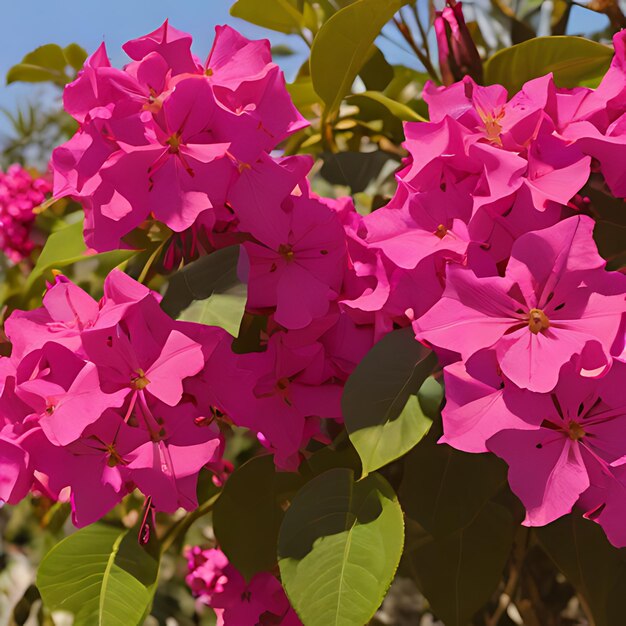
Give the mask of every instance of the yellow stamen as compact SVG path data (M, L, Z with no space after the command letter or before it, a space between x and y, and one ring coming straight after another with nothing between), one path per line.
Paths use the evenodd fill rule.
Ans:
M142 390L146 388L150 384L150 380L146 376L145 372L141 368L136 371L137 376L131 379L131 385L133 389L138 390Z
M528 323L530 331L534 334L537 334L541 331L546 329L550 326L550 322L548 318L542 310L533 308L529 312L529 319Z

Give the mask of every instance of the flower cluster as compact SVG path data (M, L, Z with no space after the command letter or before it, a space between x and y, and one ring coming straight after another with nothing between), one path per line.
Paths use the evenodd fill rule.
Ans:
M191 54L191 37L171 27L166 21L159 29L143 37L126 43L124 49L132 60L123 70L111 67L104 44L89 58L77 79L65 89L64 108L80 123L80 129L70 141L54 150L52 163L55 173L54 192L56 197L70 196L80 201L85 209L85 235L87 244L99 252L124 247L124 237L152 216L176 232L186 231L199 219L209 228L224 229L234 218L226 203L227 194L241 172L291 134L307 124L294 107L285 88L282 72L271 60L269 41L248 41L228 26L218 27L212 51L204 62Z
M47 194L51 192L51 184L46 178L33 176L29 171L16 163L7 168L6 172L0 172L0 249L12 262L17 263L30 255L35 246L31 236L35 218L34 209L43 203Z
M1 358L0 433L0 500L15 504L32 488L58 499L70 496L75 525L83 526L99 519L136 487L148 496L157 510L173 512L180 507L191 510L197 507L196 486L199 470L207 465L219 470L223 442L217 426L210 421L210 388L204 388L201 399L193 394L193 378L200 377L224 333L220 329L172 321L160 308L158 296L116 269L106 278L104 298L99 302L61 275L45 295L43 307L32 311L13 313L5 323L6 332L13 345L12 356Z
M240 269L248 284L247 312L266 317L262 352L235 355L226 341L208 368L208 378L218 391L217 406L230 420L257 433L262 444L274 453L277 466L294 471L300 463L302 450L312 437L328 442L327 420L341 421L340 399L343 383L385 328L375 329L371 271L364 257L372 256L356 233L360 219L350 199L325 200L312 193L306 177L313 164L309 157L275 157L269 152L281 141L305 124L286 92L282 75L270 58L268 41L248 41L226 26L218 29L212 52L203 64L190 53L191 38L165 23L158 31L123 46L133 61L121 71L109 66L103 47L90 58L76 80L65 89L65 107L82 125L72 139L54 151L55 196L70 195L82 201L86 214L85 238L88 244L99 251L120 247L122 239L151 215L177 232L178 244L170 246L163 262L173 269L184 255L192 258L200 251L243 241Z
M467 452L493 452L508 462L510 485L526 507L526 525L543 525L569 512L575 504L603 526L612 543L626 546L626 533L620 521L626 508L626 419L624 327L626 308L626 276L607 270L593 240L594 223L579 193L593 174L615 198L626 197L626 186L620 154L626 144L626 112L625 33L615 37L616 57L598 89L557 89L550 75L530 81L510 99L502 86L481 87L468 77L449 87L425 86L431 122L406 124L408 163L398 175L398 191L388 206L365 218L366 242L380 254L391 294L380 312L399 322L397 300L405 303L404 318L412 323L417 339L433 347L444 365L447 403L443 411L444 433L442 441Z
M615 198L626 196L621 152L626 149L626 34L615 36L615 59L599 88L558 89L550 75L527 82L511 99L501 85L481 87L468 77L448 87L425 86L431 122L405 124L407 161L398 175L398 191L387 206L363 218L348 199L330 200L315 196L306 180L312 162L305 156L276 157L271 149L304 124L285 91L282 75L271 62L267 42L250 42L224 26L205 64L191 55L189 36L167 25L124 46L132 61L123 71L111 68L101 48L65 92L65 106L82 125L75 137L54 152L55 194L76 196L86 206L86 241L100 251L115 248L147 218L162 221L194 247L200 231L217 247L241 241L240 274L248 284L247 312L263 322L259 351L236 355L215 329L173 322L151 326L148 312L135 316L127 300L105 294L104 321L97 315L68 339L51 309L17 316L6 328L15 345L3 397L19 408L5 429L5 440L22 452L13 468L47 458L50 465L33 467L33 477L52 491L75 486L49 469L58 461L47 451L64 452L114 413L122 431L147 436L146 456L176 447L193 467L184 466L187 478L209 461L210 434L199 443L198 429L180 444L167 446L169 419L191 424L217 410L256 434L282 469L295 470L311 437L328 442L332 423L341 421L340 398L344 382L375 341L395 327L412 325L417 339L434 347L445 370L444 441L464 451L497 453L509 463L511 486L527 507L527 524L544 524L578 506L603 525L612 542L626 546L626 534L616 522L624 502L626 442L620 434L626 405L619 397L626 353L624 345L625 276L607 270L593 240L594 225L583 191L590 178ZM168 480L168 471L147 471L148 461L130 441L112 455L106 445L106 482L113 503L131 482L152 496L156 480ZM94 384L97 371L102 409L96 421L61 426L42 397L74 397L85 379ZM68 342L79 360L57 380L51 365ZM55 333L53 342L36 344L40 324ZM177 485L164 509L183 503L180 480ZM38 386L41 379L56 386L48 396ZM136 294L135 299L156 306L155 297ZM46 296L69 287L61 281ZM197 444L196 457L185 448Z
M220 549L205 549L195 546L189 550L187 555L189 572L186 581L194 596L203 604L213 608L217 616L217 626L301 626L301 622L291 606L279 581L271 573L263 572L257 574L247 583L242 575L228 560L225 554Z

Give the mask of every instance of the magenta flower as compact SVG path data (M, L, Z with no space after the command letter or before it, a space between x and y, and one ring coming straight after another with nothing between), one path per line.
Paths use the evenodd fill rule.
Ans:
M282 626L301 626L301 623L290 604L280 583L274 576L267 572L258 573L247 583L241 574L228 560L222 551L216 548L204 550L198 546L193 546L187 554L189 572L186 581L193 594L202 603L214 609L217 615L217 626L271 625Z
M297 159L278 164L266 159L243 173L231 195L231 201L240 223L238 228L251 234L254 240L244 244L250 267L249 272L248 306L253 309L275 308L275 320L287 328L302 328L328 312L330 304L340 294L346 254L346 238L339 217L322 202L304 190L301 195L287 195L301 181L300 172L309 165L308 159ZM255 182L263 177L269 193L261 193ZM272 191L272 176L278 179ZM287 167L293 167L294 171L288 173Z
M516 241L504 277L478 277L471 271L454 265L448 268L446 288L442 298L430 311L414 322L417 339L428 341L437 347L455 351L465 360L481 349L491 348L496 351L499 365L504 375L519 387L542 392L551 391L556 385L560 368L575 354L581 354L588 343L599 343L603 356L603 367L611 362L611 349L616 339L626 304L622 274L604 272L604 261L598 254L592 239L593 220L583 216L571 218L543 231L525 234Z
M29 256L36 246L32 233L36 216L34 210L45 201L46 195L52 191L50 182L45 178L35 176L18 164L12 164L5 173L0 170L0 248L11 262L17 263Z
M626 408L620 383L625 373L623 364L615 362L607 376L597 379L583 378L576 374L573 365L563 368L559 382L552 394L527 394L524 402L517 405L519 415L535 421L538 414L542 420L540 426L532 430L504 429L487 440L487 448L503 458L509 464L509 482L514 493L522 500L527 512L524 524L530 526L544 525L569 512L587 490L593 488L582 501L588 506L593 503L593 510L612 506L615 498L623 502L624 486L618 494L608 485L618 481L612 465L621 458L625 443ZM622 530L619 545L625 545L626 536ZM601 515L596 519L602 523Z

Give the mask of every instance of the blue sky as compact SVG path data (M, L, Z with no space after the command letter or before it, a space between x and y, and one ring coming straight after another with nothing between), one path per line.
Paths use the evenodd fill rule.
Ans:
M34 48L45 43L67 44L75 41L91 52L104 40L114 65L121 65L127 60L120 45L129 39L151 32L167 18L178 28L191 33L194 38L194 52L200 56L206 55L210 49L215 24L229 23L250 38L269 37L273 43L288 43L296 52L304 53L305 44L297 37L290 37L261 29L229 15L229 8L234 0L106 0L98 2L91 0L30 0L26 3L13 0L2 3L2 36L0 40L0 76L4 76L9 68ZM49 94L41 91L41 87L16 84L0 88L0 106L14 111L17 104L28 100L49 99ZM572 27L585 31L595 30L603 25L603 17L576 7ZM411 64L413 59L399 49L388 44L381 46L389 60L395 63ZM285 68L288 78L294 74L301 60L301 55L278 60ZM6 123L0 116L0 131L6 129Z

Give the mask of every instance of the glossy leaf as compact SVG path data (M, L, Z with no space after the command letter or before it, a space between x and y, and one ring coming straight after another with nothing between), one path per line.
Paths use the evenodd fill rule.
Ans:
M234 284L238 280L236 271L239 255L238 247L227 247L200 258L184 267L170 277L167 289L162 302L162 308L173 317L177 316L195 300L201 300L209 297L220 281L229 280Z
M418 525L407 523L407 543L403 564L411 573L417 585L427 599L435 615L448 626L467 626L473 614L487 602L497 588L512 547L516 525L512 515L504 506L488 501L467 524L445 537L434 537Z
M436 363L436 356L416 340L410 327L389 334L376 344L359 364L346 383L342 399L342 409L349 436L362 459L364 475L381 467L405 454L419 442L429 429L430 421L423 413L415 394L431 373Z
M192 322L221 327L235 337L237 336L244 313L247 300L247 288L245 284L239 283L220 291L218 287L207 299L194 302L181 313L177 319Z
M278 554L281 577L290 600L306 626L362 626L369 621L379 606L392 580L402 552L404 532L402 512L392 489L380 475L373 474L355 483L353 471L348 469L332 469L322 474L305 485L296 496L286 514L280 530Z
M139 626L149 612L158 575L159 564L155 558L140 546L133 532L102 524L93 524L71 535L52 548L40 565L37 580L37 584L45 604L51 610L64 610L72 612L75 616L74 626Z
M238 0L231 8L230 12L233 17L240 18L259 26L287 34L300 32L304 19L302 14L297 8L297 3L293 0L264 0L260 2L256 0Z
M320 29L313 43L310 59L313 86L326 105L325 116L329 117L338 110L341 102L350 89L357 75L369 57L372 45L384 26L403 5L403 0L358 0L334 14Z
M272 456L263 456L251 459L235 471L229 478L213 510L213 522L214 532L219 544L232 563L248 579L258 572L271 570L276 564L276 549L279 530L288 498L292 496L302 484L302 478L296 473L276 472Z
M588 86L593 87L597 86L609 67L613 54L613 49L604 45L581 37L567 36L554 36L534 38L498 52L485 63L485 84L503 84L511 95L518 91L525 82L552 72L557 86L562 87Z

